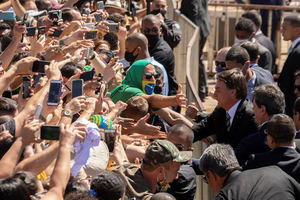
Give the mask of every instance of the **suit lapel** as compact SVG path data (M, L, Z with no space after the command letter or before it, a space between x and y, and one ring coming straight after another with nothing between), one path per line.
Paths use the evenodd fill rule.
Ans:
M232 129L233 131L238 124L239 124L240 120L241 119L243 114L243 111L245 108L244 102L247 100L241 100L241 101L236 111L233 119L232 124L230 128L230 133Z

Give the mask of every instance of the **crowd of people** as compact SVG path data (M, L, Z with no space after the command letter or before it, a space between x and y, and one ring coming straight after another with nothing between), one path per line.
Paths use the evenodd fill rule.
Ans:
M166 16L168 9L167 0L139 1L115 0L98 1L88 0L69 0L65 1L47 0L11 0L0 3L0 65L0 199L11 200L35 199L50 200L65 199L90 200L94 199L107 200L192 200L196 199L197 175L216 193L216 199L281 199L300 199L300 98L300 67L297 62L300 51L300 15L290 15L285 17L282 24L282 39L293 42L277 84L274 80L276 54L274 43L261 32L261 16L255 11L246 11L237 22L234 31L236 38L234 46L221 48L215 57L216 73L216 85L212 96L218 103L213 112L208 114L199 111L194 103L187 105L188 100L176 80L174 71L175 61L173 50L181 42L182 34L179 24ZM205 68L202 62L203 47L210 30L207 1L183 1L180 11L201 28L199 46L200 95L203 100L207 94ZM199 158L192 158L193 142L204 141L208 146ZM180 109L185 108L185 114L181 114Z

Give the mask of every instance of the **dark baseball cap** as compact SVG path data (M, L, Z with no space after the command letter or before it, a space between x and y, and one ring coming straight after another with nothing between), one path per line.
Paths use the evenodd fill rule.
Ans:
M190 151L179 151L177 147L174 144L167 140L156 140L150 144L146 150L144 159L143 160L144 163L150 165L154 166L171 161L177 162L181 163L190 160L192 156L192 152Z

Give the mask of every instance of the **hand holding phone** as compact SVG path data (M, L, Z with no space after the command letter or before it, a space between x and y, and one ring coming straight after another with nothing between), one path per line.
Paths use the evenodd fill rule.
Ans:
M40 132L40 139L45 140L59 140L60 134L60 130L59 126L55 126L45 125L41 127Z
M97 35L97 31L88 31L90 32L86 32L85 35L85 39L88 39L86 40L91 39L93 39L91 40L96 39Z
M25 77L27 76L23 77L23 83L22 87L23 91L23 98L25 99L29 97L30 97L30 84L31 80L27 77Z
M36 27L26 27L26 32L27 30L26 36L31 37L33 37L34 36L36 31Z
M81 79L77 79L79 80L72 80L72 98L79 97L77 96L82 96L83 92L83 80Z
M34 61L32 68L32 72L37 72L43 74L45 73L45 65L50 65L50 62L48 61Z
M119 30L119 24L117 23L108 23L107 25L109 28L109 32L118 32Z
M51 80L50 85L49 93L48 98L47 105L52 105L57 106L59 105L61 89L62 85L62 81L60 80Z

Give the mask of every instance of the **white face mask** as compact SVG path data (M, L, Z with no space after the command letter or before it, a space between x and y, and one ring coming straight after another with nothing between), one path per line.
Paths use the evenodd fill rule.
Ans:
M249 41L249 39L238 39L236 36L235 38L235 45L242 45L244 43Z

